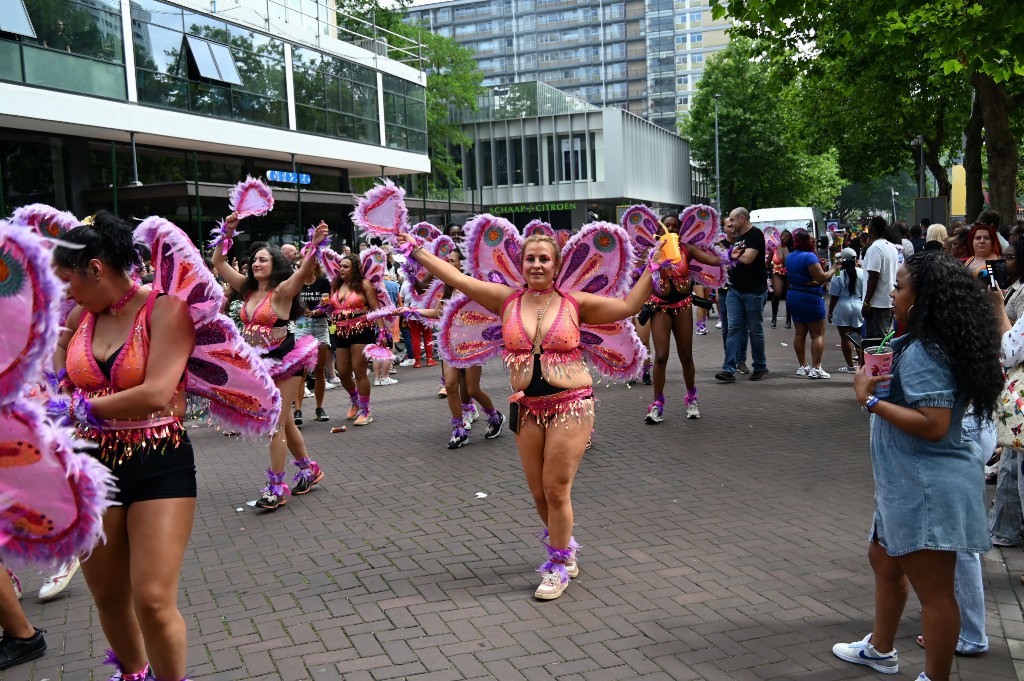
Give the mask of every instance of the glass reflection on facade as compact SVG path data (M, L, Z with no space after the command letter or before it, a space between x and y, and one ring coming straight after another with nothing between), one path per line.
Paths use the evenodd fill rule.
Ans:
M427 152L426 115L425 88L415 84L384 73L382 77L384 97L385 133L388 147L418 152Z
M25 0L23 6L33 30L29 31L24 26L16 33L0 33L0 79L115 99L127 99L124 71L124 52L121 28L120 4L113 0L91 0L87 2L40 0Z
M380 144L376 72L372 69L313 50L295 48L292 55L296 110L296 126L298 130L343 139L376 144Z
M139 98L142 103L260 124L286 128L288 124L284 66L284 43L256 32L154 0L132 0L132 24ZM211 51L218 61L225 60L225 65L216 64L210 71ZM196 46L207 48L205 52L195 50ZM190 41L190 36L203 39Z

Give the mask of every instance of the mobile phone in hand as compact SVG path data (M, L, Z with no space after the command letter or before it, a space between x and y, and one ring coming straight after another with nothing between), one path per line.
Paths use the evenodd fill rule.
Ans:
M998 284L999 289L1005 289L1009 284L1009 275L1005 259L997 259L995 260L986 260L986 268L989 273L989 284L994 290Z

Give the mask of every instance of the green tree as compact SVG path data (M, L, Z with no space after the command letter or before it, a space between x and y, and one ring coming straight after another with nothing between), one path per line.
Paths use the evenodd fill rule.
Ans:
M905 65L916 61L930 94L947 89L947 78L969 83L974 91L985 133L990 204L1008 219L1015 213L1015 188L1018 152L1012 120L1019 98L1013 94L1014 84L1024 73L1024 5L1014 0L991 0L984 3L965 0L930 0L923 2L868 0L856 3L825 0L712 0L716 17L729 13L745 31L762 37L776 55L799 55L802 67L809 71L818 60L834 61L872 54L879 66L897 76ZM857 81L857 72L846 70L855 94L862 98L878 97L879 89ZM949 110L935 109L935 130L957 130L948 122ZM949 142L937 138L926 153L936 152ZM905 89L899 96L917 100L918 91ZM966 102L954 113L958 116L971 115ZM887 101L895 93L883 89Z
M717 94L719 126L719 152L723 210L741 205L751 209L768 206L791 205L815 205L830 208L844 183L840 178L836 154L827 148L825 153L808 153L803 143L791 133L792 105L793 96L788 86L780 81L768 62L751 59L753 44L747 39L736 37L729 46L709 61L690 108L680 121L680 133L690 140L691 158L700 169L710 177L715 177L715 107Z
M474 141L463 132L461 125L452 119L452 111L477 111L479 98L485 92L481 84L484 77L475 60L472 51L460 45L450 38L434 34L422 27L405 24L400 30L425 46L427 81L426 95L428 146L432 166L431 183L433 190L461 187L461 165L453 155L452 150L459 147L470 148Z
M452 153L454 148L471 147L473 140L463 133L460 124L451 121L450 112L454 110L478 110L477 98L483 94L482 82L483 76L471 52L452 39L431 33L426 27L411 24L405 21L410 0L399 0L390 5L383 5L380 0L338 0L339 24L342 28L366 35L367 24L392 32L386 34L394 58L407 62L414 55L419 56L412 65L427 72L426 104L428 147L432 168L429 184L433 191L461 188L461 165Z

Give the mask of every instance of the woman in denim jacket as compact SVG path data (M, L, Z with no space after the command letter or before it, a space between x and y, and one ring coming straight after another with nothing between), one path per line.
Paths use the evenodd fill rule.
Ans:
M870 535L869 558L875 577L875 617L873 631L860 641L833 646L835 656L891 675L898 672L898 658L893 643L911 585L922 604L922 629L927 642L925 668L918 681L948 681L961 620L953 588L957 551L984 552L990 548L985 509L984 478L976 445L962 434L962 421L968 403L981 418L990 418L1002 387L998 334L991 302L978 281L952 257L933 251L913 255L898 271L893 297L896 320L906 324L907 335L893 342L894 357L890 394L881 400L873 395L876 385L888 377L871 377L862 369L856 374L854 386L858 400L871 415L871 452L875 485L875 511Z

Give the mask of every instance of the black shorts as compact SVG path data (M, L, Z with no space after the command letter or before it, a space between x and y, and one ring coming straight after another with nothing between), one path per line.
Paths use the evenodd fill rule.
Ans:
M125 508L133 503L147 500L197 497L196 472L193 449L186 432L182 432L182 442L176 447L170 445L162 449L146 449L136 452L125 461L112 467L112 473L117 477L116 484L118 490L113 498Z
M376 327L366 328L354 334L346 336L332 334L331 337L332 348L337 349L347 349L354 345L368 345L376 343L377 333Z

